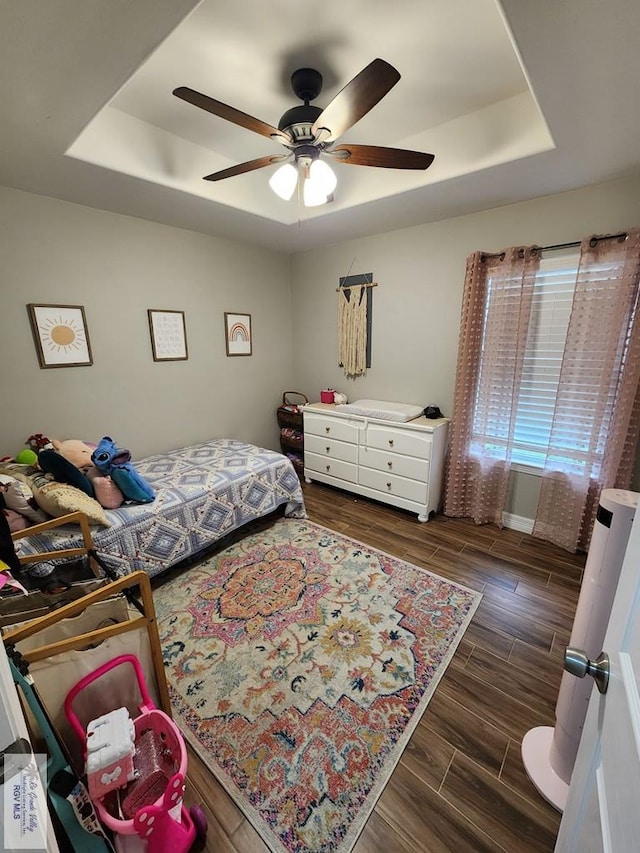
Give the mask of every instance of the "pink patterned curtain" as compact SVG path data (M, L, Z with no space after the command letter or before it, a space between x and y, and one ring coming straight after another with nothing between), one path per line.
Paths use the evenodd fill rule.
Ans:
M533 534L571 551L587 549L601 491L606 488L630 488L640 425L640 228L627 232L626 239L587 239L583 241L548 450Z
M454 404L451 424L445 481L445 515L471 517L477 523L493 522L501 526L510 468L514 423L520 387L535 275L539 265L539 253L530 248L516 247L494 256L476 252L468 258L464 288Z

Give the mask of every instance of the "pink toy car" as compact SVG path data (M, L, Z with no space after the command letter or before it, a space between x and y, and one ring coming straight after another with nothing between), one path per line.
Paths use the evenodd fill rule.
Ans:
M133 763L141 762L141 771L121 792L130 817L124 819L120 811L119 798L112 789L104 796L93 801L100 821L113 832L116 849L128 851L138 850L150 853L187 853L197 835L204 836L207 830L207 818L201 807L194 805L188 812L182 801L187 768L186 748L180 731L169 716L155 707L148 693L140 663L134 655L124 654L109 661L80 680L67 694L64 704L65 714L83 746L85 761L87 757L88 745L83 727L73 709L74 699L83 689L109 671L125 663L133 666L142 700L139 715L133 721L136 752Z

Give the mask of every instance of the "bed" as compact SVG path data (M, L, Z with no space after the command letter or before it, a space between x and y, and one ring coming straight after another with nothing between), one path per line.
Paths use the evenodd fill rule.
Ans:
M91 526L96 553L114 573L121 576L140 569L152 577L207 550L216 542L249 522L265 516L283 506L286 517L305 518L306 514L300 481L290 460L282 454L232 439L217 439L135 461L135 468L156 491L154 502L146 504L127 504L117 509L105 510L110 527ZM77 526L64 525L37 536L21 538L21 554L35 554L81 546L83 537Z

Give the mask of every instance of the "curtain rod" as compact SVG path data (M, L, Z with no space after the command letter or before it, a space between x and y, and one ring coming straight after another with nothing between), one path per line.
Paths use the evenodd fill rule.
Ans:
M379 285L376 283L364 283L360 284L346 285L336 288L336 292L338 292L356 287L375 287Z
M581 246L582 240L563 243L540 247L534 246L531 248L539 252L557 250ZM617 239L621 242L627 238L627 232L621 232L616 234L610 235L595 236L590 239L589 244L592 248L596 246L598 242L606 240L613 240ZM480 258L483 261L489 258L493 258L497 257L504 258L505 252L498 253L483 253Z

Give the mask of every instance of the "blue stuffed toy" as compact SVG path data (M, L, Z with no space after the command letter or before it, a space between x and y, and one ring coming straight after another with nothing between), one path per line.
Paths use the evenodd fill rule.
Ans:
M131 462L131 453L127 450L118 448L111 437L105 436L101 440L91 455L92 462L102 474L109 475L119 488L126 499L143 503L154 501L155 493L151 487L138 473Z

